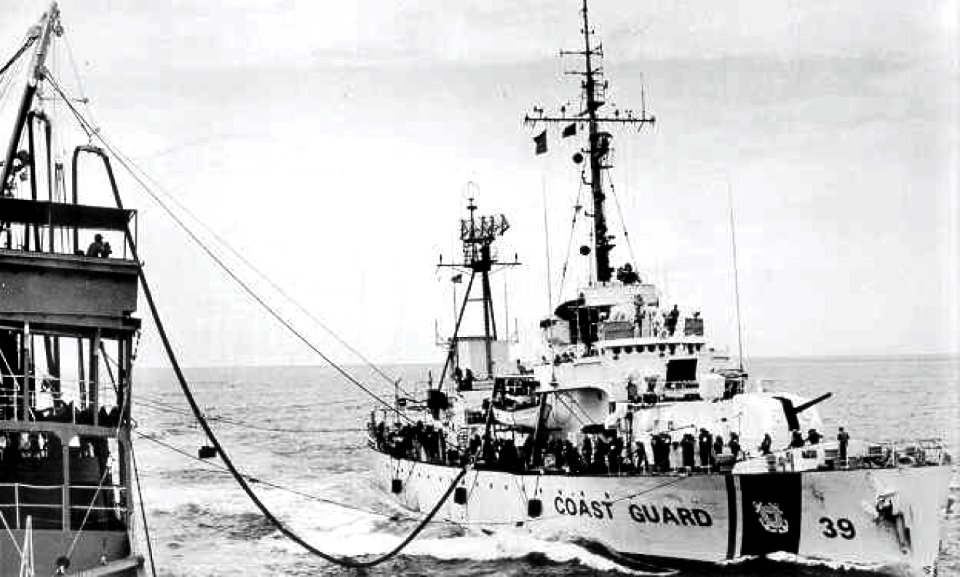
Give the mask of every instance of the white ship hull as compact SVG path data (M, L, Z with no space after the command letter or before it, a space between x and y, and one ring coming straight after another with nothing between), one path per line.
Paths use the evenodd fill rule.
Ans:
M793 553L808 558L870 566L897 566L929 575L940 549L939 518L946 499L950 473L948 466L752 474L665 474L634 476L583 476L559 474L513 474L500 471L470 470L458 486L463 487L442 506L436 518L478 528L522 530L542 538L585 539L622 554L711 562L778 552ZM396 458L373 450L376 482L409 510L425 513L433 508L458 474L459 468ZM877 510L878 496L891 495L894 515L880 515ZM528 508L530 500L540 500L540 514L532 517Z

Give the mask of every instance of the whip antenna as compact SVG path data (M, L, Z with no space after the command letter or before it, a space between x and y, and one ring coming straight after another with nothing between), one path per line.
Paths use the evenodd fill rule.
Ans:
M735 294L736 316L738 347L738 354L739 370L743 373L743 353L742 330L738 270L735 218L732 191L732 187L728 176L727 179L727 193L728 201L733 264L733 274Z

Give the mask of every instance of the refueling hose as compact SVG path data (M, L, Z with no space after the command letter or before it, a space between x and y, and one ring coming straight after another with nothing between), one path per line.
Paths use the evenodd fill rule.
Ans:
M139 279L154 322L172 368L177 378L180 387L194 415L208 439L220 456L225 466L246 495L272 525L285 536L312 554L332 563L349 568L368 568L384 563L399 554L430 522L450 496L467 471L466 467L462 468L459 473L433 508L411 533L392 550L371 560L359 560L348 557L339 557L319 550L285 525L259 498L229 457L213 431L195 399L170 343L156 305L141 262L138 255L137 247L129 227L125 225L124 232L132 257L137 264ZM101 153L110 182L118 209L124 209L108 157Z

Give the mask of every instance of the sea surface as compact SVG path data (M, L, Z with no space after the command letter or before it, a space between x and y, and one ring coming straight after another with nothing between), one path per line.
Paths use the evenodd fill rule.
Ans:
M364 428L373 400L330 368L317 367L199 368L187 372L191 386L232 459L246 474L256 479L254 489L285 523L322 550L338 555L371 556L390 550L418 521L373 487L366 452ZM217 459L197 461L197 449L205 443L171 372L163 369L140 369L135 375L136 454L159 576L310 576L352 573L317 559L282 537L252 506ZM957 457L960 416L960 361L955 356L756 359L747 367L755 378L769 379L768 388L811 396L833 391L834 397L820 406L828 437L844 424L853 436L875 440L944 437ZM545 541L514 533L491 534L443 523L432 524L398 558L364 573L371 575L647 575L673 571L679 576L731 576L782 575L799 577L861 574L851 568L790 559L760 559L724 565L684 567L638 565L612 559L588 544ZM946 537L939 575L960 575L960 503L944 519ZM384 373L401 377L405 388L421 387L430 366L383 366ZM365 367L350 367L349 371L385 399L393 399L394 387ZM956 470L951 491L960 500Z

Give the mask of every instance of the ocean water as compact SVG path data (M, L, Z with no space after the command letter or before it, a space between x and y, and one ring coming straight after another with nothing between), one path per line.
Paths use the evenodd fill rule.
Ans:
M312 367L198 369L188 371L188 379L229 454L244 472L258 480L253 487L286 524L323 550L338 555L369 556L388 551L418 522L372 486L366 453L364 428L372 400L329 368ZM199 462L194 457L204 440L169 370L141 369L135 375L136 452L159 576L171 577L292 575L298 577L352 573L313 557L282 537L259 514L215 459ZM798 393L810 397L833 391L834 397L820 406L827 435L843 424L853 436L877 440L944 437L957 458L960 415L960 360L954 357L756 359L748 365L753 377L771 380L767 388ZM751 576L756 575L818 576L859 573L848 568L786 559L761 559L718 566L650 566L614 559L588 544L544 541L513 533L489 534L444 523L434 523L396 559L364 573L372 575L647 575L651 574ZM944 517L946 539L939 575L960 575L960 508ZM386 373L402 377L407 389L425 378L428 367L386 366ZM394 388L362 367L349 370L386 399L392 398ZM960 499L956 471L952 491Z

